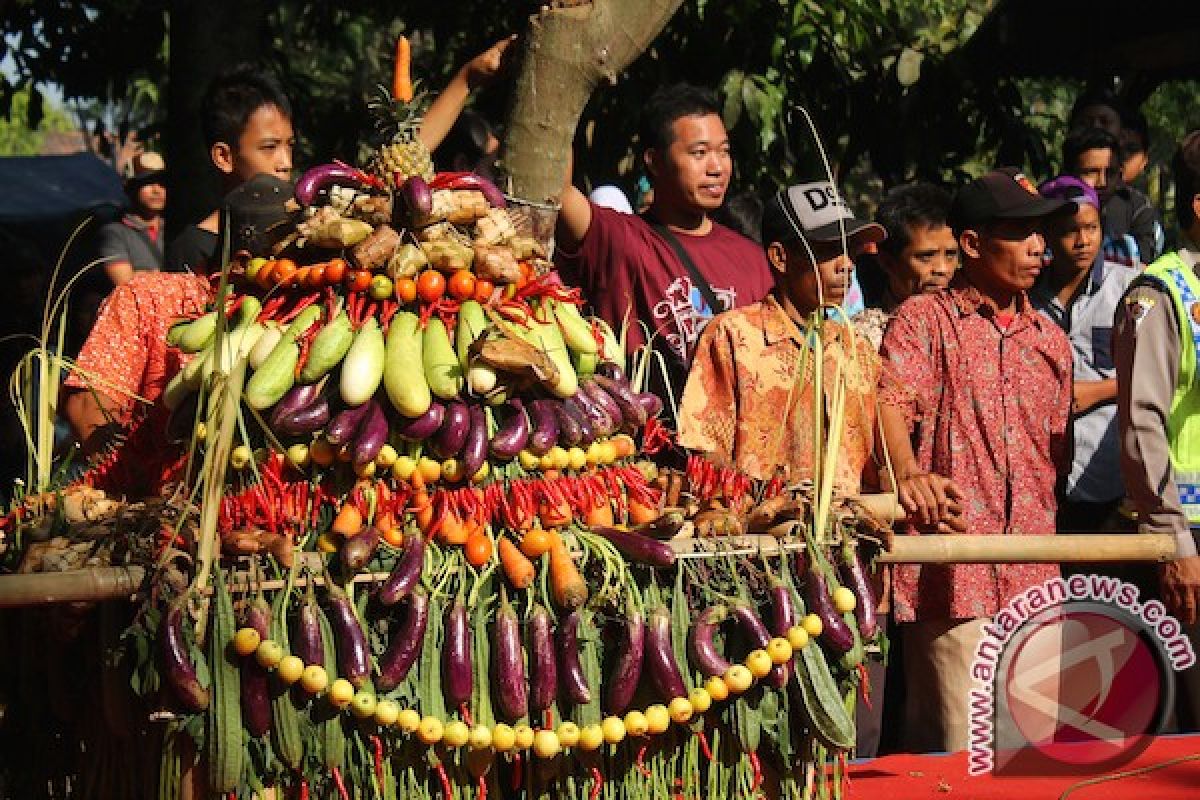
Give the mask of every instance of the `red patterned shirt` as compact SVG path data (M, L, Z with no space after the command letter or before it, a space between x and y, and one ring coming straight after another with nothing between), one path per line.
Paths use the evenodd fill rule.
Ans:
M137 272L131 280L114 290L102 305L97 320L76 361L77 366L65 383L72 388L93 388L113 401L120 410L119 423L129 423L138 398L151 402L156 400L180 365L166 344L166 334L171 324L179 318L201 313L212 295L208 279L185 273Z
M1021 298L1011 324L999 326L994 306L960 274L946 291L912 297L900 307L887 328L882 347L883 365L879 401L901 409L909 421L919 467L952 478L963 492L966 527L973 535L1048 534L1055 532L1055 486L1058 467L1064 463L1072 387L1072 362L1069 342L1063 332ZM894 575L894 608L897 621L976 618L993 615L1015 595L1058 574L1057 565L955 564L947 565L897 565Z

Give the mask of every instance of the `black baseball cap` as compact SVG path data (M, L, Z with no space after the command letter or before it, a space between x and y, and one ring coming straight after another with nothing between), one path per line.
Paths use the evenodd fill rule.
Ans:
M779 190L770 197L764 208L761 231L764 246L774 242L786 243L801 238L813 243L841 241L843 235L858 242L878 242L886 238L886 230L876 223L855 218L833 184L826 181L821 181L790 186Z
M1033 183L1017 168L1005 167L991 171L960 188L954 198L949 216L952 229L958 231L995 220L1043 218L1065 210L1076 211L1076 204L1068 200L1046 198L1039 195Z

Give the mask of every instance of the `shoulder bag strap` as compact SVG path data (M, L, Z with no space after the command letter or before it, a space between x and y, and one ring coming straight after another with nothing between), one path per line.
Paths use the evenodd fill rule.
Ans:
M714 315L726 310L718 302L712 287L700 271L677 237L663 224L655 222L649 222L650 227L665 241L670 245L687 271L693 283L699 290Z

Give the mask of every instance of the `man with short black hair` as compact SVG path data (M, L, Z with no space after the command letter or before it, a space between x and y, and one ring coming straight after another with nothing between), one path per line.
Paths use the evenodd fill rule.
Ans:
M888 233L878 248L878 259L886 282L878 296L869 299L868 304L891 314L905 299L915 294L936 291L946 287L958 268L959 248L953 232L947 222L952 197L944 190L930 183L916 183L892 188L878 205L875 217Z
M130 203L129 209L117 220L109 223L100 228L98 250L100 258L105 259L104 269L114 286L119 286L131 279L136 271L157 271L163 269L163 217L166 204L165 163L158 153L146 151L139 154L131 160L132 173L125 182L125 191Z
M706 89L680 84L659 89L648 99L643 114L641 139L645 164L653 183L654 201L643 215L629 215L599 207L569 183L563 193L557 227L560 265L567 281L579 285L599 316L618 330L628 318L627 346L633 350L651 338L667 364L667 386L655 382L651 389L679 397L694 348L705 325L714 314L760 301L774 284L761 246L713 221L709 215L722 205L732 174L729 139L714 95Z

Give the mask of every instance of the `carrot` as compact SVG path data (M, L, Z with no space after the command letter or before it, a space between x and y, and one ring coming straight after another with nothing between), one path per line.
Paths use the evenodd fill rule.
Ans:
M581 607L587 601L588 591L586 584L561 538L556 536L549 552L549 572L551 595L557 605L562 609L571 610Z
M661 516L661 511L657 507L642 503L635 499L630 497L628 501L628 523L633 526L647 524L656 520Z
M532 563L507 536L500 536L498 547L500 562L506 576L513 587L518 590L527 588L533 582L536 572Z
M481 568L491 559L493 552L493 546L490 537L481 530L477 530L468 536L464 544L464 550L466 559L469 564L477 568Z
M333 532L345 537L351 537L359 533L362 529L364 524L362 515L352 501L347 500L342 506L334 520L332 527Z
M590 527L611 527L614 523L614 518L611 503L607 498L602 499L597 499L596 505L587 511L584 517L585 524Z
M414 514L418 527L426 536L430 536L434 522L434 505L431 497L426 488L425 482L419 471L414 471L410 480L414 490L410 503L409 508Z
M437 525L437 538L446 545L464 545L467 541L470 531L457 512L447 507Z
M402 35L397 40L395 54L395 61L393 74L392 95L395 100L405 103L411 102L414 96L414 90L411 77L411 46L407 37Z
M549 551L554 541L553 535L540 527L534 527L525 531L520 541L520 552L530 559L539 558Z

